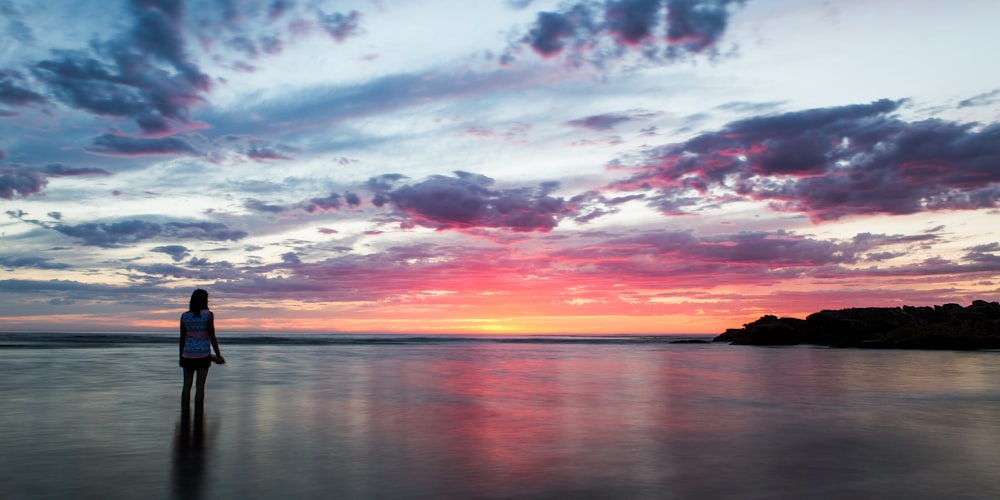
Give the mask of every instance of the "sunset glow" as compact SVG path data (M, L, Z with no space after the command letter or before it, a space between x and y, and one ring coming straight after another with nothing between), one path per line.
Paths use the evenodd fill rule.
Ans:
M221 331L510 334L718 333L768 314L801 317L822 309L995 301L1000 287L1000 69L994 62L1000 2L629 0L563 2L543 0L447 1L86 1L45 3L14 0L4 4L6 38L0 45L0 269L0 331L173 331L193 288L207 288Z

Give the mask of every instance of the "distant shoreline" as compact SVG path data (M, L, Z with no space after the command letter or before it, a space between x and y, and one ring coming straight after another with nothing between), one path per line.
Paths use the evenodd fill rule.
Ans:
M773 315L766 315L737 329L730 329L715 338L713 342L728 342L735 345L750 345L767 346L807 344L831 347L846 347L894 349L967 350L1000 349L1000 303L976 300L966 307L956 304L928 306L877 307L825 310L809 315L806 319L790 318L779 318Z

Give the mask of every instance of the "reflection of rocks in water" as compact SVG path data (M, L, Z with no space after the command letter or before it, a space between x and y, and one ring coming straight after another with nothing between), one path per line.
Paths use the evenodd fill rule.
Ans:
M205 429L204 422L204 415L202 411L195 411L193 420L189 411L183 411L175 431L172 466L172 488L175 498L192 499L201 498L207 470Z
M809 315L805 320L767 315L739 329L729 329L713 341L745 345L783 345L810 344L837 347L860 347L916 349L1000 349L1000 303L977 300L967 307L951 304L930 307L860 308L825 310Z

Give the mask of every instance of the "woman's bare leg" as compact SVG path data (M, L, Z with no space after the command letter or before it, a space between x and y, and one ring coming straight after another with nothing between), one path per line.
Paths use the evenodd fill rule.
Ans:
M195 370L184 368L183 375L182 404L182 409L187 411L190 407L190 398L191 388L194 380Z
M209 369L206 368L201 370L197 370L197 377L195 399L196 410L203 407L205 398L205 386L207 379Z

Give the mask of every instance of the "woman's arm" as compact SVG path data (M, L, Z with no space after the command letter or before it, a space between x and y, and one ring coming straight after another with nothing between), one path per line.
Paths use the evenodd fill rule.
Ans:
M180 328L179 353L179 357L183 357L183 353L187 335L186 327L182 319L180 322Z
M214 324L214 313L209 312L209 316L208 321L206 326L211 342L213 348L216 355L217 362L221 364L225 362L224 358L221 354L216 335Z

